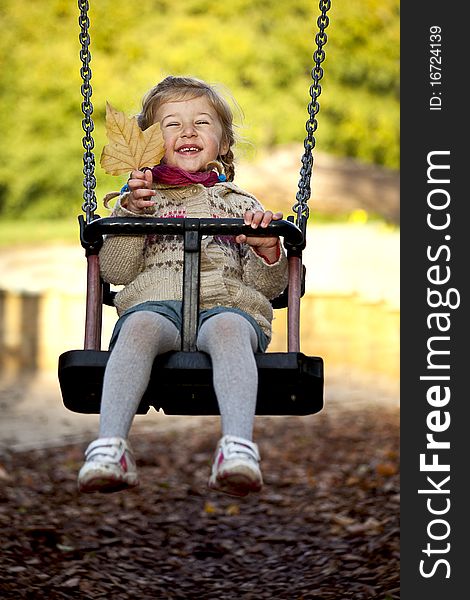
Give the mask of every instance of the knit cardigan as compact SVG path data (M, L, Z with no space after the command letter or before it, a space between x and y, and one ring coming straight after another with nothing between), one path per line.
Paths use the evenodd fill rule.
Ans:
M208 236L201 241L200 309L207 309L217 306L225 306L241 309L253 317L270 340L273 311L269 301L282 293L287 284L287 261L282 245L279 260L270 265L247 244L236 244L233 236ZM112 284L125 286L115 296L115 305L119 315L129 308L146 301L182 300L183 241L181 236L165 235L128 236L120 235L110 235L105 238L100 254L100 267L103 280ZM160 218L176 217L201 218L241 218L247 210L264 210L255 197L231 183L224 182L208 188L200 184L178 187L159 184L155 185L155 205L143 215L132 212L124 207L127 194L120 195L111 216L150 216Z

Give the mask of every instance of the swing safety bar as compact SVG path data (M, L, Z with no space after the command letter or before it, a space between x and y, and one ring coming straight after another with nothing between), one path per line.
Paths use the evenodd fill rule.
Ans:
M81 243L88 249L101 247L102 235L147 235L151 234L160 235L184 235L185 230L198 231L201 237L205 236L220 235L235 236L243 234L249 236L264 237L283 236L286 248L292 251L301 251L304 240L304 236L300 228L288 219L273 221L265 228L253 229L250 225L245 225L243 219L229 218L210 218L192 219L188 218L116 217L97 218L85 225L82 217L79 217L81 225Z

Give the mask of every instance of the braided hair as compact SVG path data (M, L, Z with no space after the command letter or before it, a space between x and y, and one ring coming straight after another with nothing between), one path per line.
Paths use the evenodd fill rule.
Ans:
M234 130L233 113L228 103L215 87L197 78L176 76L168 76L150 90L143 98L141 112L136 116L140 129L145 130L155 122L155 116L159 107L166 102L185 100L203 96L207 97L219 117L222 127L222 142L229 148L225 154L217 157L217 161L221 163L228 181L233 181L235 174L234 155L231 149L236 140Z

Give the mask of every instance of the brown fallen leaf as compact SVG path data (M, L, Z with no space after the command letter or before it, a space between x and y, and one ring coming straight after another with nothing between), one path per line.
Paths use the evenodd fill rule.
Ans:
M237 504L231 504L227 507L226 511L226 514L232 516L239 515L240 513L240 506Z
M339 514L333 514L335 515L331 515L331 520L335 523L344 527L346 527L352 524L356 523L356 520L352 518L345 515Z
M7 480L11 479L11 477L5 468L0 464L0 480Z
M398 469L396 465L390 462L383 462L385 463L380 463L376 466L376 470L377 474L382 475L380 476L388 477L392 476L396 474Z
M103 149L100 160L100 164L107 174L117 175L134 170L140 170L145 167L153 167L159 163L164 154L164 143L159 122L155 123L144 131L140 129L136 117L128 117L122 112L116 110L107 101L106 108L106 130L109 142Z

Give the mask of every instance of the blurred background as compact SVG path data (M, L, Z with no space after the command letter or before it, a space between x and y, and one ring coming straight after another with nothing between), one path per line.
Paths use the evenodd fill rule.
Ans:
M325 358L326 402L340 398L349 402L398 401L399 351L399 0L354 0L350 2L332 2L322 82L307 247L303 257L307 268L307 287L301 312L302 352ZM5 416L0 441L11 439L13 428L23 429L33 401L44 407L61 402L55 375L59 353L83 345L86 259L78 240L77 218L82 208L82 147L78 7L69 0L2 0L0 7L0 151L0 405ZM229 4L195 0L176 3L169 0L103 0L90 2L94 136L96 144L98 214L106 215L101 201L107 191L119 189L128 177L108 177L98 165L105 139L105 101L129 115L137 114L144 93L167 74L187 74L222 84L242 110L235 110L241 142L237 146L236 183L257 195L265 206L291 214L298 186L319 5L309 0L232 0ZM285 311L276 311L271 351L285 350ZM54 421L44 416L44 431L79 427L83 416L66 419L62 414ZM107 343L116 316L112 308L104 309L103 348ZM37 424L21 439L33 439L40 429Z

